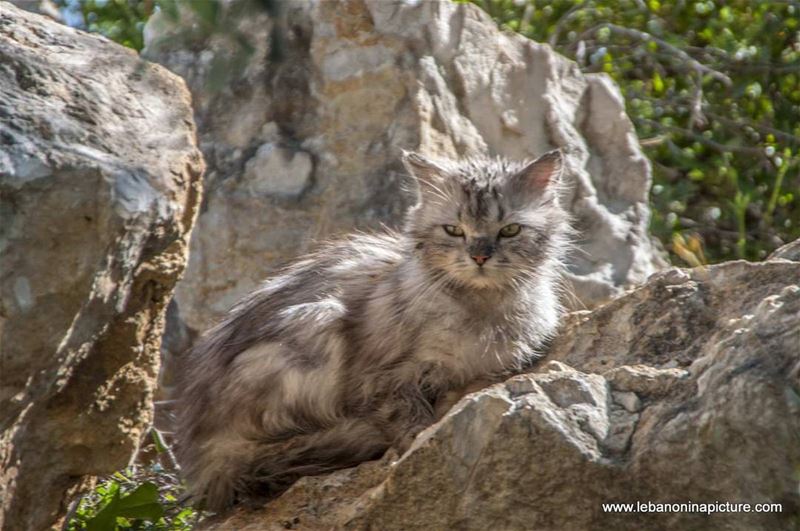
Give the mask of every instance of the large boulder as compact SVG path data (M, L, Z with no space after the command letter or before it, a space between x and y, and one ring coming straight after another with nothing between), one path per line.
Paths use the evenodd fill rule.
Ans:
M199 207L203 161L196 146L190 96L182 80L159 66L141 61L136 54L103 38L83 33L0 2L0 528L10 530L39 530L58 525L75 493L93 481L86 476L110 473L129 464L151 420L166 302L185 266L189 232Z
M778 258L763 263L733 262L692 270L672 269L655 275L643 286L591 312L573 313L548 355L535 370L465 397L439 422L421 434L407 453L324 476L302 479L280 498L257 510L240 509L207 524L212 530L345 529L411 530L484 529L623 530L660 529L795 530L800 516L798 477L800 459L800 262ZM602 504L634 504L615 512ZM767 511L755 504L780 504ZM662 504L697 504L667 508ZM749 512L734 504L750 504Z
M459 157L475 154L497 154L516 159L535 157L549 149L561 148L567 153L566 200L580 234L570 264L574 307L591 307L643 280L663 264L647 236L650 166L641 151L618 89L604 74L583 75L576 64L556 54L548 46L499 30L490 17L473 5L444 2L391 2L383 0L349 0L345 2L258 2L236 0L219 4L215 26L199 10L185 9L178 15L162 9L145 26L145 55L184 77L192 90L203 152L210 167L206 177L208 191L192 241L190 265L176 292L176 313L191 333L205 328L282 263L308 248L311 241L339 232L398 224L409 199L400 189L407 183L398 159L402 149L418 150L434 156Z

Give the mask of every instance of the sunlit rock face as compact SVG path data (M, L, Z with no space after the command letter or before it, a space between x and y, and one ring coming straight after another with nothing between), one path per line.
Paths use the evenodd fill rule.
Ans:
M270 273L318 240L356 228L373 230L382 224L397 225L410 199L402 190L407 181L398 159L403 148L446 158L488 153L516 159L532 158L559 147L567 154L565 203L573 214L579 234L570 265L573 308L591 307L642 281L663 264L647 235L650 168L640 149L617 88L605 75L583 75L575 64L543 45L499 30L489 17L474 6L444 2L275 2L272 10L241 0L222 5L217 30L200 34L191 9L175 19L162 12L147 24L145 55L184 77L192 90L202 149L210 168L206 177L208 192L192 242L187 277L178 286L173 325L186 324L190 333L204 329Z
M128 465L150 423L166 304L185 266L189 234L199 206L203 163L195 138L189 93L182 80L162 67L142 61L133 51L0 2L0 529L35 530L58 527L70 501L91 476L110 473Z

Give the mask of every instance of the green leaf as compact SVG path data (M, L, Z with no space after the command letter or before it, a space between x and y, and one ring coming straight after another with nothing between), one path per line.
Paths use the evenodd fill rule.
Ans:
M141 485L135 490L126 496L121 498L118 503L118 516L129 518L136 518L154 521L162 517L165 512L158 498L158 487L153 483L148 482Z
M655 71L652 78L653 87L653 91L655 95L661 95L664 90L664 83L659 73Z
M86 531L113 531L116 527L117 505L119 502L120 495L118 489L109 503L93 517L86 521Z
M762 93L762 85L758 82L753 82L746 87L745 92L746 95L754 99L760 97Z
M122 497L117 489L111 501L91 519L86 522L86 531L115 531L118 527L117 518L141 519L151 521L155 521L164 516L164 510L158 499L158 490L155 484L149 482L141 485L132 492Z
M159 431L155 429L152 429L151 432L152 439L157 453L161 454L167 451L167 447L163 440Z

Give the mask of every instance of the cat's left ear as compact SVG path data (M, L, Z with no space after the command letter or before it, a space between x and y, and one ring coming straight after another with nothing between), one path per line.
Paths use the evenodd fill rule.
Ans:
M419 184L420 192L424 193L427 191L438 191L446 172L438 163L418 153L413 152L403 151L402 160L405 167L409 171Z
M556 149L546 153L524 167L517 173L514 179L519 192L530 191L536 191L542 193L558 184L562 176L564 164L563 155L560 149Z

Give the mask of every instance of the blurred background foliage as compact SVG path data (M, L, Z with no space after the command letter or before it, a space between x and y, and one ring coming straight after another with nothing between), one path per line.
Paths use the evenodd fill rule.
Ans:
M693 265L735 258L762 259L773 249L800 236L800 12L800 2L775 0L471 0L507 29L551 46L576 62L586 73L605 72L619 84L643 146L654 165L654 183L651 194L652 231L664 244L676 263ZM158 8L175 14L180 4L192 10L208 31L220 31L216 0L57 0L68 23L100 33L137 51L143 46L142 29L147 18Z
M473 0L503 26L540 42L547 42L562 54L575 60L584 72L605 72L619 84L641 142L654 167L654 184L651 192L652 232L683 262L691 264L735 258L762 259L777 246L800 237L800 15L800 3L788 1L732 0L702 1L670 0Z
M143 48L143 29L146 22L155 9L160 8L157 4L163 4L163 0L116 0L53 0L61 13L64 20L67 24L92 32L99 33L123 45L138 51Z

